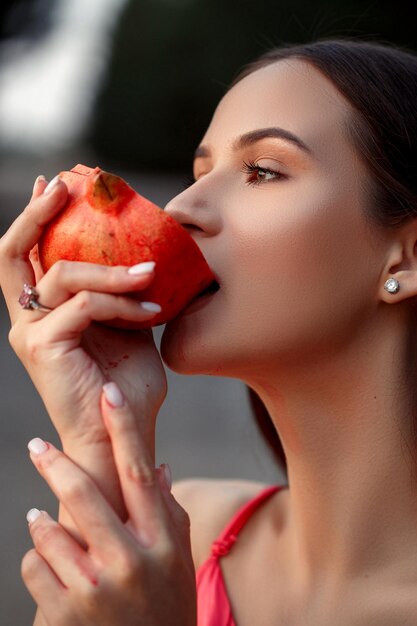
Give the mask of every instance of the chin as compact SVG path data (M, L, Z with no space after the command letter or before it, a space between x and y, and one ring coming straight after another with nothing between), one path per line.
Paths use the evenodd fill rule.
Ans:
M171 323L166 325L165 329L162 336L160 346L160 351L161 357L165 365L171 370L179 374L196 375L206 373L201 357L201 349L196 346L194 350L190 348L190 341L186 342L182 332L178 329L175 329L175 323Z
M202 337L195 333L187 333L183 325L177 325L175 320L166 325L161 339L160 348L161 357L165 365L171 370L179 374L188 375L204 375L225 376L222 365L222 358L224 355L220 354L215 345L202 341Z

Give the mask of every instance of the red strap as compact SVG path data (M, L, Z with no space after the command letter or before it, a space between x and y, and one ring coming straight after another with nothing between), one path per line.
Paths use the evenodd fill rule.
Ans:
M273 485L266 488L237 511L231 520L216 540L212 543L211 550L211 555L218 557L226 555L238 538L239 532L251 516L262 503L275 493L286 487Z

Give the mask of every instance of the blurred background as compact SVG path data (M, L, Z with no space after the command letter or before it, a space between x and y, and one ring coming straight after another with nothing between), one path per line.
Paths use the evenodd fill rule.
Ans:
M3 0L0 9L0 231L2 235L27 202L35 177L42 173L48 178L79 163L100 167L123 176L131 185L161 207L182 190L184 179L191 174L191 157L210 120L216 105L239 69L272 46L342 36L390 42L417 50L415 26L409 3L383 0L256 0L65 0ZM279 484L287 480L275 463L254 422L245 387L239 381L203 376L180 376L168 371L169 394L159 416L157 436L157 462L170 462L175 480L192 476L244 478ZM2 506L0 545L0 626L31 625L35 608L20 578L20 559L31 545L24 515L33 506L56 513L57 504L29 462L26 447L28 440L37 435L58 443L42 404L22 366L8 345L8 315L1 301L0 360L0 495ZM154 330L157 343L163 331L161 327Z

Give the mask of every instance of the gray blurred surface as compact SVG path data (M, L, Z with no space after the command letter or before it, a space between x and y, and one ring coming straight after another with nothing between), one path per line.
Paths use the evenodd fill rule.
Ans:
M241 381L200 376L180 376L168 370L168 396L159 414L157 433L157 463L170 462L174 480L189 477L228 477L261 480L272 483L281 483L285 480L274 464L258 434L249 410L245 389ZM36 435L58 443L55 432L27 374L8 344L9 321L5 305L1 298L0 375L1 407L0 446L1 451L0 496L2 504L0 547L0 626L23 626L32 624L34 605L20 578L20 560L31 545L25 517L31 507L43 508L56 515L57 507L55 499L34 470L27 453L27 442ZM93 155L78 153L75 159L70 155L57 156L52 163L45 161L22 161L10 158L0 169L0 225L2 233L27 202L35 176L43 172L50 179L59 169L70 169L77 161L93 166L97 164ZM100 163L101 167L122 175L142 194L162 206L182 188L180 178L120 171L108 164ZM157 342L162 334L162 327L155 330Z

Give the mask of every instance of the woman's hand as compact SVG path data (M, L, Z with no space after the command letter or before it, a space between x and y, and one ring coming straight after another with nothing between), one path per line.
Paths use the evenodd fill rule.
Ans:
M115 461L129 518L126 524L122 523L91 478L65 455L50 444L35 440L31 443L31 459L50 487L72 516L87 547L83 547L61 526L44 513L33 509L29 515L31 533L35 548L26 554L22 563L22 576L48 626L176 626L196 626L196 599L195 572L191 553L189 517L170 493L170 486L164 479L163 468L156 470L137 421L115 385L111 383L105 389L113 405L103 396L102 401L103 418L111 439Z
M146 288L154 277L153 269L144 274L129 273L126 267L108 267L84 263L58 262L44 276L36 259L36 246L45 226L63 207L67 199L67 187L59 178L46 190L46 181L41 178L36 180L31 202L0 241L0 281L11 318L10 342L26 368L41 396L60 437L65 451L93 477L118 512L124 514L122 499L107 432L103 425L99 403L102 386L111 376L120 386L136 416L144 420L143 435L150 453L154 455L154 433L156 416L166 394L166 377L151 331L123 331L95 323L117 317L134 321L151 319L153 313L145 310L137 300L120 295ZM54 309L49 313L22 309L17 301L24 283L36 285L41 303Z

